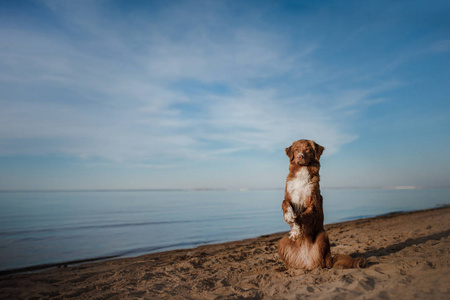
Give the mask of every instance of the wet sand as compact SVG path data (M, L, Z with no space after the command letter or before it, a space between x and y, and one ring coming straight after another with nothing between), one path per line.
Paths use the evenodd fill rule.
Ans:
M365 257L370 262L367 269L317 269L310 271L285 269L277 254L277 241L288 233L274 234L246 240L220 244L202 246L194 249L171 251L140 256L51 269L35 273L0 275L0 299L59 299L66 298L91 299L305 299L450 299L450 206L436 209L407 213L401 213L329 225L325 227L330 238L332 254L348 254Z

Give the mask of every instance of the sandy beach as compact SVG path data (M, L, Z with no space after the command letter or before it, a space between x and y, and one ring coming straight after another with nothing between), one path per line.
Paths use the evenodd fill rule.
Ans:
M378 217L328 225L326 227L332 246L332 254L342 253L365 257L370 262L367 269L317 269L310 271L285 269L277 254L277 242L285 233L262 236L258 238L221 244L203 246L193 249L171 251L140 256L51 269L33 273L0 275L0 299L59 299L66 298L91 299L305 299L450 299L450 207L415 212L390 214Z

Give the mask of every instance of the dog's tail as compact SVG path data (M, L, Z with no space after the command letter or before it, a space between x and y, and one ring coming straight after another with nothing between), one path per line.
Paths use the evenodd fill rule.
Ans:
M349 255L340 254L336 254L332 259L332 267L335 268L343 268L341 269L348 268L366 268L368 265L368 261L364 258L360 257L354 258Z

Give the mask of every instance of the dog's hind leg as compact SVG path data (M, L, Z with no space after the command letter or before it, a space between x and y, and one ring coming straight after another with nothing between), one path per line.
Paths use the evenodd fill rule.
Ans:
M284 237L279 241L278 246L278 254L281 259L285 265L288 270L291 266L292 256L293 258L294 254L291 248L291 244L292 242L288 237Z
M332 258L330 248L329 238L324 230L317 235L315 243L317 244L318 249L320 257L320 267L325 268L331 268L332 266Z

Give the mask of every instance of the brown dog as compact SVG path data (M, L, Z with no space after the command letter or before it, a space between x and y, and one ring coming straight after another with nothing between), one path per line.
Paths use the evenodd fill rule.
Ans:
M325 148L312 141L308 140L300 140L295 142L289 147L285 149L287 155L290 159L289 173L286 181L285 198L282 204L283 215L285 220L291 227L289 237L285 237L280 240L278 247L278 252L280 257L288 267L311 270L317 267L328 268L334 267L341 268L364 267L368 264L364 258L358 258L354 259L347 255L337 255L332 259L329 240L323 226L324 217L322 204L323 199L320 193L320 188L319 183L320 179L319 174L320 165L319 160Z

